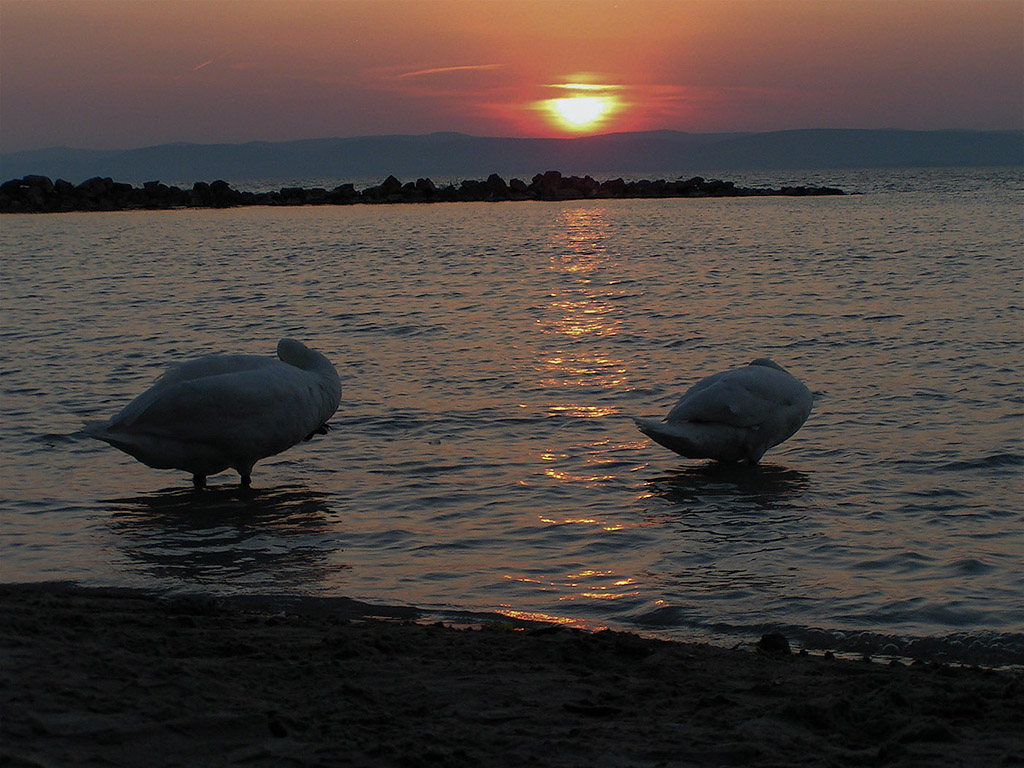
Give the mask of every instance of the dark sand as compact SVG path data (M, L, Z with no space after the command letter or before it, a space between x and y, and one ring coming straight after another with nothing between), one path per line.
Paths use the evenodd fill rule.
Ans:
M464 629L358 617L342 603L305 604L291 613L202 599L162 600L142 595L47 586L0 586L0 765L251 766L377 765L388 766L1024 766L1024 677L1021 673L919 664L904 666L663 642L610 632L589 633L552 627Z

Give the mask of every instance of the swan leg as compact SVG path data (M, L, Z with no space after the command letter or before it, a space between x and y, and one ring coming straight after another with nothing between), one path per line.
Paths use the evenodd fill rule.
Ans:
M194 474L192 479L194 487L198 489L206 487L206 475Z

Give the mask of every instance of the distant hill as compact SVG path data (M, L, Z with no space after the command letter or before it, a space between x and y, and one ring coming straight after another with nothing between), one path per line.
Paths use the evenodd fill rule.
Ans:
M401 178L481 177L493 172L509 177L552 169L575 174L627 173L689 176L714 171L790 169L797 170L884 167L971 166L1024 165L1024 131L928 131L819 129L755 133L701 134L667 131L620 133L569 139L534 139L479 137L456 133L399 135L217 145L178 143L121 151L51 148L0 155L0 181L34 173L77 183L97 175L131 183L159 180L173 183L220 179L232 182L314 179L347 180L381 178L391 173Z

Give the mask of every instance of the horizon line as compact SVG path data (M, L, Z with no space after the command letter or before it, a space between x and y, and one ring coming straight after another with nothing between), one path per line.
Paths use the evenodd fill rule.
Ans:
M725 136L732 137L809 132L908 133L973 133L982 134L1015 133L1024 134L1024 127L988 129L958 128L833 128L801 128L737 131L690 131L666 128L635 131L615 131L577 136L509 136L472 134L451 130L443 130L420 133L359 134L348 136L325 136L294 139L255 139L239 141L216 141L206 142L182 140L117 148L78 147L65 145L51 145L33 148L0 151L0 156L4 156L60 150L69 151L107 153L119 153L177 146L202 147L216 147L304 143L309 142L350 141L370 139L418 139L439 136L454 136L472 139L516 141L583 142L590 140L619 136L639 136L655 134L676 134L690 136Z

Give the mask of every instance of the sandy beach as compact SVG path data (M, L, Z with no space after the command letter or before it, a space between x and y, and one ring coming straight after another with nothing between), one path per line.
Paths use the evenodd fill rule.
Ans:
M401 616L370 618L362 606L344 601L308 602L286 612L270 605L225 603L205 598L160 599L133 592L85 590L64 585L0 586L0 764L15 766L123 765L612 766L1004 766L1024 764L1024 675L1020 672L921 664L893 664L748 649L727 649L639 638L630 634L504 624L467 629L416 623Z

